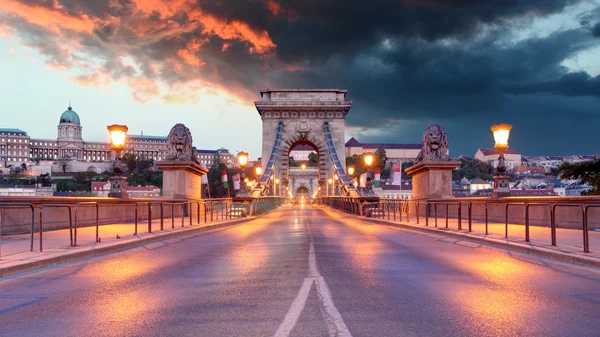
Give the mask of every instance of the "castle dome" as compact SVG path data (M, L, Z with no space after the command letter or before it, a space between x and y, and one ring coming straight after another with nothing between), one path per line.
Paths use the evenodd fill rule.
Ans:
M67 110L62 113L59 123L73 123L79 125L80 125L80 119L77 113L73 110L71 106L69 106Z

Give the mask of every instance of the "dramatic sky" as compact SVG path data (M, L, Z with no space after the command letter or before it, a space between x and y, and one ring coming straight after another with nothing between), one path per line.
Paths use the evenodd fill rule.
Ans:
M600 154L600 0L567 1L559 0L286 0L0 0L0 89L3 93L0 105L1 127L20 127L34 137L55 138L58 119L70 100L82 119L85 140L106 140L106 124L127 123L132 133L166 135L171 125L181 121L190 127L196 147L250 151L252 158L260 154L261 121L252 104L261 88L347 88L347 99L354 102L347 119L346 137L354 136L361 142L419 143L423 131L430 123L439 123L448 131L451 155L474 154L477 148L494 146L489 125L503 122L513 124L510 146L526 155Z

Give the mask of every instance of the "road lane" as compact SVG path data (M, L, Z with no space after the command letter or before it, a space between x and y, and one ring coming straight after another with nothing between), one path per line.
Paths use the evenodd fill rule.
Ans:
M290 312L296 312L297 317L283 335L298 336L327 336L332 327L331 318L336 310L351 336L515 336L534 335L553 336L576 335L595 336L600 325L600 272L580 268L441 237L404 231L396 228L366 223L335 211L319 208L294 206L282 208L262 218L243 224L152 244L123 252L21 275L0 281L0 325L3 336L41 335L48 336L121 336L125 335L146 336L184 335L203 336L273 336L281 327ZM317 278L330 290L330 305L317 290ZM308 278L312 283L300 306L297 301ZM313 246L316 271L309 268L311 242Z

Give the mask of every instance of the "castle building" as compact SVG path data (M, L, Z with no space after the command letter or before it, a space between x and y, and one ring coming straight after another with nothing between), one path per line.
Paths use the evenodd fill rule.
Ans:
M54 161L63 160L83 162L108 162L113 160L115 156L108 142L88 141L83 141L82 126L78 113L70 105L60 116L58 127L57 125L57 139L41 139L31 138L24 130L11 128L0 128L0 165L6 166L38 161ZM127 135L126 145L123 154L134 154L136 158L143 158L159 161L164 159L167 152L166 137L146 135ZM227 149L222 148L217 150L198 150L200 163L207 166L222 162L230 166L233 161L234 157Z

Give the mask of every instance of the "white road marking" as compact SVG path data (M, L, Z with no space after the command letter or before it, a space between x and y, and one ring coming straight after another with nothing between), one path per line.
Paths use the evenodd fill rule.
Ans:
M305 278L304 282L297 296L292 305L288 311L284 320L279 327L276 333L275 332L275 337L286 337L290 335L297 322L298 319L304 308L305 304L310 292L310 290L314 280L313 278Z
M330 290L323 277L319 273L316 260L316 256L314 248L314 243L310 229L306 226L310 238L309 257L309 277L305 278L304 282L297 296L274 336L277 337L288 337L291 333L297 322L305 306L313 281L315 281L318 298L323 310L325 318L328 334L333 337L352 337L340 313L333 302Z

